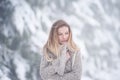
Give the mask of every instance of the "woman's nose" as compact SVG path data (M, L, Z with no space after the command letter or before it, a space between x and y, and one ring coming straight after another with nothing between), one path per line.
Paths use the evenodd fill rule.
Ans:
M63 35L63 39L67 38L65 37L67 36Z

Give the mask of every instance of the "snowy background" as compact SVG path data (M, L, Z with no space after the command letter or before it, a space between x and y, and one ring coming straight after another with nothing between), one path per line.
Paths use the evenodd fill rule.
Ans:
M0 0L0 80L41 80L39 73L40 61L41 50L48 37L48 36L52 23L59 19L62 19L69 23L71 27L73 34L74 40L78 45L81 48L83 68L82 80L120 80L120 25L120 0Z

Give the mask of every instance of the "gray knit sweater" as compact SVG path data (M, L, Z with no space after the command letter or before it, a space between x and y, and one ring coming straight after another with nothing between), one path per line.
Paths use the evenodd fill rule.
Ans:
M66 49L65 47L63 50L62 48L61 55L61 56L53 61L52 62L48 62L45 58L44 55L42 56L40 66L40 74L42 79L45 80L81 80L82 67L81 62L81 55L80 51L74 52L71 51L70 54L71 58L68 60L66 60L66 54L65 54L67 50ZM54 55L50 54L51 57L55 57Z

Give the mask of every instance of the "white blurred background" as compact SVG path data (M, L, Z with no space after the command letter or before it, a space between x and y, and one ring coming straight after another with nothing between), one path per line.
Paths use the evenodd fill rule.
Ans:
M61 19L65 20L71 27L73 34L73 36L74 40L81 49L83 69L82 80L120 80L120 34L120 0L0 0L0 80L41 80L39 73L40 61L41 53L42 55L41 50L46 41L48 37L49 32L52 25L56 20Z

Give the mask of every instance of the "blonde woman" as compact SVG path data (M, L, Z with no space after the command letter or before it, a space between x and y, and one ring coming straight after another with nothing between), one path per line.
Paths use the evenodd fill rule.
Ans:
M69 25L63 20L59 20L57 21L53 24L50 32L49 37L45 45L44 46L43 51L43 55L41 59L40 68L40 73L42 80L81 80L82 67L81 62L81 54L79 49L73 41L72 38L72 33Z

